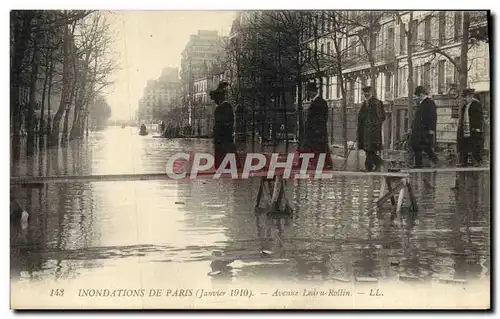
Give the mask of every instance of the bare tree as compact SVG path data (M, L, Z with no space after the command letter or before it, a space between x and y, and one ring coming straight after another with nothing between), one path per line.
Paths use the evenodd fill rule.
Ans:
M77 79L72 128L70 135L70 139L74 139L82 136L88 104L95 98L97 94L113 82L108 78L118 67L112 58L111 45L113 40L109 24L102 13L97 12L78 22L77 29L78 33L75 36L75 46L73 64L73 71Z
M273 138L277 129L277 115L279 114L288 133L287 113L289 109L288 105L293 105L294 100L293 95L297 96L297 107L296 111L299 141L303 138L303 124L302 96L303 74L308 61L303 54L304 42L304 29L307 24L304 12L296 11L265 11L251 13L243 25L239 26L239 32L233 44L232 50L239 50L231 55L235 57L237 67L238 93L243 104L251 106L253 128L258 121L260 134L266 134L270 114L271 119ZM260 106L256 110L255 105Z
M439 20L439 39L435 40L429 39L419 39L418 43L422 47L426 47L430 54L442 56L446 58L451 64L458 75L458 87L459 105L463 104L461 98L463 90L467 88L468 83L468 73L472 65L469 60L468 55L471 49L477 46L482 42L489 42L489 37L487 23L487 12L456 11L454 12L441 12L433 14ZM459 45L460 49L460 53L458 58L453 57L448 48L455 45Z
M340 88L341 98L341 111L342 117L341 121L342 125L342 140L344 152L344 157L348 157L347 124L347 105L348 101L347 82L345 77L342 71L354 65L359 62L360 56L353 55L348 53L353 51L353 47L356 43L349 44L348 37L349 39L348 26L343 21L344 13L333 11L328 11L326 14L327 21L331 27L328 37L332 40L333 46L333 50L326 53L329 63L332 67L332 74L336 75L337 80L337 84Z
M403 31L406 39L407 59L408 73L407 77L408 97L408 127L410 127L413 122L414 110L414 103L413 94L414 90L413 75L413 56L414 50L418 44L417 42L418 36L418 26L426 20L421 18L419 21L414 21L414 15L413 11L409 11L408 15L409 15L407 27L404 21L400 12L395 12L395 18L403 27L400 31ZM431 15L427 16L430 17Z
M366 59L370 66L370 84L375 90L375 82L377 78L377 74L375 65L378 51L377 40L378 31L380 31L382 19L388 16L388 13L384 11L342 11L338 13L342 15L342 21L345 25L349 35L357 36L359 43L363 49L363 50L366 55Z

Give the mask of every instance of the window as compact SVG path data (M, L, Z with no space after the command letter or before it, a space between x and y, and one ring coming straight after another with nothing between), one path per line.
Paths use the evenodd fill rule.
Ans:
M405 24L400 24L400 50L401 54L405 54L406 52L406 31Z
M438 94L444 94L445 85L444 81L445 75L445 60L440 60L438 64Z
M431 16L427 16L424 23L425 25L425 33L424 37L425 45L424 44L425 49L429 49L430 48L431 36Z
M326 25L325 26L326 19L325 14L323 11L321 14L321 33L323 34L325 33Z
M361 55L362 53L366 53L366 50L364 46L362 45L364 44L368 49L370 46L369 41L369 37L370 36L367 35L363 36L363 43L361 43L360 44L361 47L360 50Z
M330 76L326 77L326 91L325 95L326 95L325 99L330 99L330 77L328 77Z
M446 63L446 69L445 86L445 90L448 88L451 83L453 83L454 71L455 68L451 61L447 60Z
M385 73L385 91L389 98L392 98L391 84L392 78L392 74L388 72L389 73Z
M324 48L325 46L323 42L320 47L321 56L322 58L325 53Z
M366 86L367 78L365 77L361 77L360 79L361 87L362 87Z
M340 81L339 81L337 77L336 92L336 94L337 98L341 98L342 96Z
M327 54L330 55L331 55L331 43L329 42L327 42Z
M415 46L414 45L418 42L416 41L420 38L419 34L420 36L419 28L420 30L418 23L418 19L414 19L412 23L412 29L411 34L412 38L411 41L411 45Z
M315 20L314 29L313 36L316 36L318 32L318 28L320 27L320 20L319 22L320 18L319 15L317 15L315 16Z
M337 81L337 77L335 76L331 78L331 98L333 99L338 98L337 91L336 93Z
M458 70L454 65L453 69L454 73L453 77L453 81L454 83L458 83L459 81L459 74ZM460 65L460 57L456 57L453 59L456 65Z
M394 28L391 27L387 29L387 42L384 46L384 49L390 50L395 50L393 49L395 45L394 40ZM394 51L392 51L393 54Z
M431 68L430 70L431 65L429 62L427 63L425 63L423 69L423 84L427 91L430 92L431 74Z
M419 85L419 68L418 66L414 66L413 69L413 86L414 88Z
M402 92L403 92L402 96L406 96L408 93L408 82L407 80L409 71L408 66L407 66L403 68L403 82L400 83L404 84L402 86Z
M445 41L446 22L446 12L443 11L439 13L439 45L443 45Z
M454 37L455 41L459 41L461 36L462 22L462 12L458 11L457 10L454 14Z

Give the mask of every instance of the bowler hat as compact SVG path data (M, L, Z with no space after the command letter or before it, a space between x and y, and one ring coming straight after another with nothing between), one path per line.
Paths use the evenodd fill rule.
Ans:
M372 87L370 86L366 86L362 88L362 91L366 93L370 93L372 89Z
M462 97L465 97L469 95L473 95L475 91L475 89L467 88L468 89L464 89L462 93Z
M214 90L212 91L215 92L225 92L227 89L229 85L229 83L225 81L221 81L220 83L219 81L218 87Z
M308 82L306 85L306 90L309 91L316 91L318 89L316 84L313 82Z
M227 91L227 87L229 86L229 83L224 81L220 81L222 82L219 82L218 86L215 90L211 90L209 93L209 95L212 100L216 100L222 98Z
M413 94L417 95L422 94L426 94L426 91L424 87L422 86L417 86L415 89L415 93Z

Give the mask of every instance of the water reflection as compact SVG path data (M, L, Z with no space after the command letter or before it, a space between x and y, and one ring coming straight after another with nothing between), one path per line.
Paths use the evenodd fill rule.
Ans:
M181 278L209 278L215 283L224 284L236 278L280 278L290 280L348 280L358 277L394 278L401 274L423 279L436 278L479 278L489 274L490 260L489 233L489 173L421 173L411 177L420 210L412 223L406 207L403 211L404 227L397 226L390 218L393 207L388 203L381 209L376 208L375 202L380 184L376 179L339 176L329 180L309 180L287 181L286 194L293 206L293 216L275 215L253 210L260 181L253 179L244 181L222 180L198 180L187 182L160 181L50 184L40 188L17 188L12 191L32 215L30 227L24 231L11 229L11 275L14 280L55 279L97 273L97 269L113 269L110 275L120 275L119 269L129 269L144 264L153 265L155 273L161 272ZM169 155L185 150L211 152L210 140L157 139L138 136L132 128L110 128L102 132L94 132L85 143L70 143L67 148L32 158L23 158L12 167L12 175L99 174L162 172ZM457 179L458 190L450 189Z

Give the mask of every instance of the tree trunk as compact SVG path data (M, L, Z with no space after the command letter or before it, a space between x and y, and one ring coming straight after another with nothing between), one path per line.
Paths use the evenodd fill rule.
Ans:
M64 114L63 133L61 139L61 141L62 145L66 145L68 141L69 133L69 116L71 108L71 105L75 99L75 98L77 87L76 88L77 80L76 74L73 74L74 78L69 99L68 98L68 103ZM76 105L76 100L75 103Z
M64 113L63 132L61 139L61 143L63 146L67 145L68 139L68 135L69 117L70 109L66 109L65 113Z
M39 132L41 138L45 133L45 125L44 121L45 109L45 99L47 95L48 75L49 71L49 67L46 65L45 67L44 80L42 92L41 103L41 111L39 127L40 126Z
M90 136L89 135L89 115L90 114L86 113L86 137Z
M302 80L303 82L301 71L302 73L302 70L300 66L300 62L299 60L297 71L296 84L297 82L297 116L298 132L297 130L299 146L303 146L304 134L304 128L303 107L303 98L302 94L303 86Z
M348 151L347 130L347 94L344 82L344 79L341 72L341 68L339 67L340 71L340 75L338 77L338 81L340 82L342 98L341 115L342 113L342 138L344 153L344 158L346 158L347 160L348 155Z
M376 86L377 72L375 67L375 63L376 47L375 48L376 41L375 34L376 36L375 30L376 26L375 26L372 21L369 30L370 34L369 37L369 50L368 54L367 54L370 66L370 84L372 87L373 93L376 97L377 95L377 91L376 93L377 88Z
M50 90L49 86L52 81L52 67L53 63L52 54L52 50L53 49L49 48L45 58L44 68L45 66L44 79L43 88L41 102L41 107L40 130L40 138L44 137L47 133L46 129L46 125L44 117L45 115L45 102L47 95L47 91L49 91L48 96L49 96L48 100L50 101ZM46 41L46 46L49 47L50 45L50 36L47 36ZM50 115L50 109L49 112Z
M28 107L27 117L26 121L27 125L27 155L30 156L34 154L35 146L35 116L34 112L36 104L36 99L37 85L38 75L40 63L41 54L39 46L40 34L36 33L38 34L34 34L33 53L31 63L30 85L30 89Z
M461 108L465 106L464 103L464 99L462 96L463 91L467 88L468 66L468 58L467 56L469 48L469 37L470 17L469 12L465 11L463 12L462 27L462 33L460 57L460 65L457 69L459 74L459 85L458 89L459 93L458 101L459 113L459 122L463 121L462 120L462 115ZM458 154L458 148L455 153Z
M414 112L414 106L413 95L414 91L413 74L413 43L412 45L414 33L413 18L413 13L414 12L410 11L407 34L407 54L408 73L407 82L408 90L407 94L408 100L407 102L408 106L408 128L411 130L413 124Z
M83 101L83 97L85 93L84 89L80 88L78 91L78 94L76 94L74 111L73 114L73 121L70 134L69 137L70 140L73 140L79 137L81 137L81 113Z
M60 123L63 115L69 102L69 93L71 81L69 66L69 50L70 42L69 27L66 25L64 28L63 58L63 85L61 94L61 98L60 102L59 107L54 117L52 125L51 140L51 146L57 146L59 142Z
M31 28L31 23L34 16L32 12L28 11L22 13L20 17L14 17L15 12L11 10L11 17L14 21L14 26L13 47L11 69L10 103L11 111L12 135L12 161L14 162L18 160L20 156L20 145L21 141L20 136L21 124L22 116L21 118L20 94L22 66L26 49L30 38ZM22 19L22 22L16 23L18 19Z
M460 60L459 79L459 105L465 104L463 102L462 94L463 90L467 88L468 68L468 55L470 19L470 13L466 11L463 12L462 27L462 36L460 56Z
M336 61L337 84L341 86L342 103L341 108L342 122L342 140L344 153L344 157L347 164L347 158L349 154L348 148L347 133L347 98L346 85L345 80L342 74L342 68L343 64L341 43L339 43L336 31L333 34L333 43L335 51ZM337 13L333 13L332 18L335 31L339 28L339 25L337 17Z
M50 69L50 75L47 92L48 96L47 103L47 124L46 126L47 130L46 134L50 137L52 129L51 112L51 97L53 81L53 73L54 67L53 62L51 62ZM44 130L45 132L45 127Z

